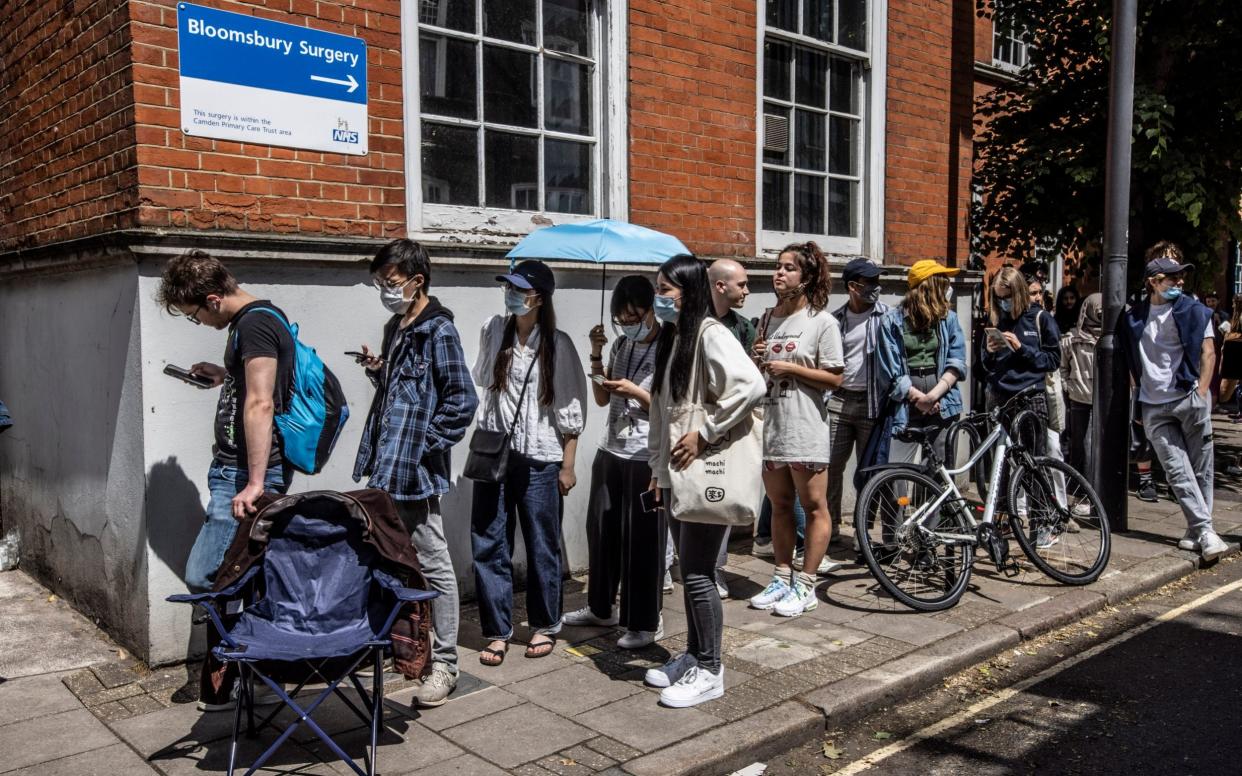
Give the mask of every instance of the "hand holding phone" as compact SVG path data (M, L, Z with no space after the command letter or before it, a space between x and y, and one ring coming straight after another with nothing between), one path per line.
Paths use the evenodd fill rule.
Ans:
M163 370L164 374L176 378L201 389L213 388L214 382L211 378L201 375L195 374L183 368L168 363Z
M597 374L595 375L591 375L590 378L593 383L602 387L606 380L606 376Z
M368 358L368 355L362 352L358 351L345 351L344 355L352 357L359 360L364 360Z
M657 492L654 490L648 490L640 493L640 504L645 513L654 513L658 510L660 505L657 500Z

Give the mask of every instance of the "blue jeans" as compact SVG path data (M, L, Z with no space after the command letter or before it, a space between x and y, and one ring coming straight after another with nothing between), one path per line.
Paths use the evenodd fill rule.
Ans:
M504 483L474 482L471 522L471 540L482 635L487 640L508 640L513 636L512 605L513 598L512 557L515 529L520 521L527 559L526 600L529 625L536 631L550 635L560 631L562 610L561 518L562 504L558 482L561 463L534 461L511 451Z
M771 525L772 509L770 500L765 496L762 503L760 515L757 520L755 531L755 537L771 540ZM796 531L796 548L801 549L803 545L805 534L806 517L805 512L798 498L795 493L794 508L794 515Z
M210 498L204 523L194 543L186 563L185 580L187 587L194 592L211 591L217 571L235 535L238 524L232 513L232 500L249 482L249 474L236 466L214 459L209 469L208 482ZM288 489L291 474L279 466L272 466L265 474L265 491L285 493Z

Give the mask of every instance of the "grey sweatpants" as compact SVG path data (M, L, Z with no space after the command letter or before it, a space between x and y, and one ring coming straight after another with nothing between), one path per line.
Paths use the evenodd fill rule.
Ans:
M1209 401L1193 391L1183 398L1160 404L1141 404L1145 432L1165 473L1166 479L1186 518L1189 531L1195 537L1205 530L1212 530L1214 462L1214 448Z
M410 534L419 564L430 588L441 594L432 600L432 661L446 664L455 676L458 670L459 597L456 578L445 536L438 497L419 501L395 501L398 513Z

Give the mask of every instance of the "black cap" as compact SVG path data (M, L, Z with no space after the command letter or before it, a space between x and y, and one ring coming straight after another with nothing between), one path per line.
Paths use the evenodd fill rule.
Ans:
M1046 263L1037 261L1029 261L1024 263L1020 266L1019 270L1028 283L1037 280L1041 282L1047 280L1048 271Z
M1172 274L1195 268L1192 263L1180 263L1172 258L1166 256L1153 259L1147 263L1145 270L1145 276L1150 277L1160 274Z
M842 272L842 280L847 283L861 279L874 279L880 277L882 271L880 266L864 258L856 258L847 263Z
M509 274L496 276L497 281L509 283L520 289L527 290L534 290L545 295L551 295L555 289L555 281L552 271L542 262L538 260L526 260L516 265Z

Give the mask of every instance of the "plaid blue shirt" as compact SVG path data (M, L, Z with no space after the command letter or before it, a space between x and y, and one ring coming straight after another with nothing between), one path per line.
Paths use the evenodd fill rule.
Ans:
M377 391L364 427L353 474L355 481L369 475L368 487L383 489L397 501L415 501L441 495L449 490L451 466L450 449L462 440L479 403L458 334L449 312L432 299L429 307L403 332L396 327L400 317L395 317L385 326L383 350L384 366L378 376L372 375Z

